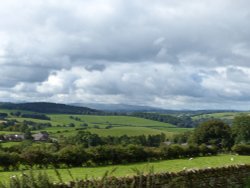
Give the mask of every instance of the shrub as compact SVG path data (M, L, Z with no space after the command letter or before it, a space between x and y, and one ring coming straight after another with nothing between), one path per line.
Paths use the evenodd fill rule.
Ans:
M250 145L240 144L238 145L234 145L232 149L232 151L238 154L243 155L250 155Z

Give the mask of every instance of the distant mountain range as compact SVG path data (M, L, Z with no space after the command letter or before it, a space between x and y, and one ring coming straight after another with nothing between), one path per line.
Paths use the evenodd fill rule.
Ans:
M42 113L47 113L66 114L97 114L102 113L98 110L97 110L85 107L80 107L63 104L52 103L44 102L33 102L31 103L0 103L0 107L1 109L18 110L22 110L35 112Z
M117 113L126 114L124 113L145 112L153 112L165 114L180 114L191 115L204 114L220 112L238 112L234 110L170 110L147 106L142 106L122 104L106 104L86 103L82 103L62 104L46 102L25 102L23 103L0 103L0 108L2 109L19 110L23 110L41 113L45 113L66 114L90 114L107 115Z
M89 103L73 103L69 105L71 105L81 107L86 107L103 111L112 112L152 112L161 111L164 109L158 108L147 106L130 105L124 104L107 104Z
M171 110L167 109L159 108L148 106L131 105L123 104L108 104L88 103L73 103L69 105L71 105L81 107L86 107L103 111L110 112L132 113L135 112L153 112L167 114L187 114L191 115L204 114L222 112L237 112L239 111L233 110L189 110L188 109L182 110Z

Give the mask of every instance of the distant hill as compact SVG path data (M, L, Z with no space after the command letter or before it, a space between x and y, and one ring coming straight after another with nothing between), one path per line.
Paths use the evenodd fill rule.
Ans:
M197 116L195 115L206 114L214 113L231 112L240 112L236 110L212 110L206 109L208 110L191 110L187 109L173 110L160 108L148 106L131 105L123 104L108 104L90 103L73 103L69 105L81 107L86 107L95 109L108 112L119 112L124 113L143 112L152 112L164 114L180 115Z
M54 103L42 102L33 102L31 103L0 103L0 107L1 109L18 110L23 110L41 113L46 113L65 114L99 114L103 113L101 111L85 107L80 107L63 104Z
M95 109L103 111L112 112L125 112L123 113L130 112L153 112L164 111L163 109L159 108L158 108L147 106L130 105L124 104L106 104L88 103L72 103L74 104L69 104L71 105L81 107L86 107Z
M209 110L164 110L160 112L159 110L159 113L166 114L179 115L194 116L205 114L221 113L230 112L239 112L241 111L233 110L211 110L207 109Z
M217 113L226 112L240 112L233 110L171 110L153 107L147 106L130 105L124 104L107 104L85 103L80 103L64 104L45 102L34 102L12 103L0 103L0 108L2 109L19 110L23 110L41 113L45 113L66 114L94 114L101 115L124 114L130 114L136 112L153 112L161 114L168 114L180 116L184 115L189 116L195 116L205 114Z

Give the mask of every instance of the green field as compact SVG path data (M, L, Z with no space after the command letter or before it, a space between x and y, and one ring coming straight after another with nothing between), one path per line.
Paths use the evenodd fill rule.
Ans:
M21 142L9 142L1 143L1 146L4 148L8 148L14 146L25 146L29 145L36 146L40 146L42 145L47 146L51 145L51 143L39 142L32 142L28 141L25 141Z
M116 127L109 129L90 129L90 132L95 133L102 136L109 136L107 135L116 136L121 136L125 134L130 135L128 136L133 136L142 135L140 134L148 135L161 134L163 132L167 135L170 136L172 136L173 133L165 131L160 131L160 130L144 127L130 127L122 126L120 127Z
M74 123L78 128L81 127L81 124L86 123L88 124L88 131L98 134L102 136L109 136L107 135L116 136L120 136L126 134L130 136L140 135L143 134L147 135L152 134L157 134L164 133L171 136L176 131L174 126L170 124L139 118L126 116L105 116L83 115L71 115L77 117L81 119L81 121L77 121L70 118L70 115L50 115L51 120L53 125L66 125L72 123ZM75 132L73 128L68 128L55 127L52 132L56 135L62 134L64 135L71 135ZM67 131L62 133L56 133L62 130ZM52 130L52 128L48 128L48 132ZM106 128L107 126L111 126L111 128Z
M6 143L1 143L1 146L4 148L12 147L13 146L17 146L21 144L21 142L4 142Z
M0 131L1 134L19 134L21 132L17 132L7 131Z
M84 123L88 124L88 128L86 130L100 135L101 136L117 136L126 135L130 136L156 134L164 133L170 137L174 134L181 132L189 131L193 129L181 128L177 128L174 125L166 123L145 119L136 117L126 116L108 116L86 115L81 115L59 114L47 114L52 120L42 120L36 119L11 116L10 113L15 110L2 110L1 108L0 112L8 113L9 115L8 119L15 119L19 122L28 121L33 121L39 123L51 123L52 127L44 129L50 133L52 137L69 136L73 135L78 131L75 129L81 128ZM76 127L71 127L67 126L72 122ZM76 120L69 117L71 116L76 117L81 120ZM4 132L0 131L0 134L12 134L10 133ZM20 112L27 113L26 111L22 111ZM38 130L33 132L39 132Z
M144 134L144 135L165 133L169 137L173 136L174 134L183 132L188 131L194 130L190 128L178 128L171 124L141 118L128 116L109 116L87 115L81 115L59 114L47 114L51 119L50 121L46 120L33 119L29 118L24 118L11 116L10 113L16 110L2 110L1 108L0 112L4 112L9 114L9 119L15 119L20 122L22 122L25 120L32 121L40 123L51 123L53 127L48 128L44 129L50 133L52 137L69 136L74 135L77 131L76 129L82 128L81 124L87 123L89 127L85 130L101 135L99 136L120 136L125 134L129 136L134 136ZM242 112L225 112L223 113L216 113L199 115L192 117L195 120L203 118L217 118L231 120L237 115L238 115ZM72 122L76 127L71 127L67 126ZM80 119L81 120L76 120L69 117L72 116ZM0 134L12 134L7 132L0 132ZM31 113L33 112L20 111L26 113ZM248 111L243 113L249 113ZM38 130L34 132L39 132Z
M141 118L126 116L106 116L86 115L72 115L72 116L80 118L82 122L76 121L69 118L70 115L48 115L51 117L51 121L55 123L55 122L59 124L68 124L72 122L78 125L82 124L84 122L89 124L92 126L97 125L102 128L106 127L107 125L118 126L125 126L154 127L174 127L176 126L166 123L164 123L156 121L149 120Z
M136 173L131 169L136 168L142 171L147 172L149 168L153 167L155 173L160 172L174 172L183 170L184 168L187 169L193 168L197 169L211 167L219 167L227 165L240 164L250 164L250 156L223 155L207 157L199 157L192 159L194 160L184 159L168 160L164 161L145 163L141 163L121 165L115 165L100 167L89 167L73 168L69 169L74 177L79 179L88 176L89 178L94 177L100 177L107 171L112 171L112 169L116 168L116 171L111 175L120 177L123 176L130 176ZM10 176L20 174L20 172L0 172L0 182L6 182ZM62 177L65 182L70 181L71 179L66 169L60 169L59 171ZM51 178L54 178L54 181L57 181L56 176L54 170L50 169L45 171L47 171Z
M250 113L248 112L224 112L222 113L216 113L206 114L194 116L193 115L192 119L195 120L203 118L213 118L224 119L233 120L235 116L242 114L247 114L249 115Z
M20 110L14 110L4 109L0 109L0 113L5 113L10 114L12 112L20 111L20 112L28 114L29 113L34 113L30 111Z
M188 131L192 131L194 129L186 128L178 128L171 124L141 118L128 116L109 116L87 115L81 115L59 114L47 114L51 119L50 121L46 120L33 119L29 118L24 118L11 116L10 113L16 110L4 110L0 109L0 112L4 112L9 114L9 119L15 119L20 122L22 122L25 120L32 121L40 123L51 123L53 127L48 128L44 129L49 132L53 137L65 136L69 136L73 135L77 132L76 128L81 128L84 123L88 124L88 129L85 130L101 135L99 136L120 136L125 134L129 136L134 136L144 134L144 135L165 133L169 137L177 133ZM222 113L216 113L199 115L192 117L195 120L203 118L216 118L232 120L235 116L240 114L244 112L224 112ZM70 116L80 118L80 121L70 118ZM73 123L76 127L68 127L69 123ZM0 132L0 134L12 134L7 132ZM20 111L27 114L32 112ZM248 111L243 113L249 113ZM39 132L38 130L34 132Z

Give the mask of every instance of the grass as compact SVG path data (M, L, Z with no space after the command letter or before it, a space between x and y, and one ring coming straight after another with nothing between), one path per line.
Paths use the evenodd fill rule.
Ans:
M26 145L39 146L47 146L51 145L51 143L41 142L33 142L27 141L24 141L20 142L9 142L1 143L1 146L4 148L8 148L14 146L20 146L24 145L28 146Z
M4 142L6 143L1 143L1 146L4 148L8 148L13 146L17 146L21 144L21 142Z
M152 135L164 133L168 136L171 137L171 136L176 133L173 131L162 131L160 130L143 127L129 127L123 126L125 127L114 127L109 129L99 128L101 129L93 128L85 129L85 130L99 135L100 136L121 136L127 134L125 135L131 136L135 136L144 134L145 135ZM76 128L56 128L52 127L46 129L52 136L57 137L63 136L67 137L68 136L72 136L76 134L77 132Z
M99 167L89 167L73 168L69 169L74 177L80 179L86 176L90 177L102 177L105 172L111 171L115 168L118 168L113 175L118 177L135 175L132 169L134 168L138 169L142 171L147 171L150 167L154 166L154 172L175 172L183 170L184 168L188 169L193 168L198 168L196 169L211 167L219 167L227 165L240 164L250 164L250 156L223 155L218 155L220 156L200 157L194 158L193 160L185 159L168 160L155 162L143 163L130 164L122 165L115 165ZM10 176L16 175L20 175L21 173L22 172L18 171L13 172L0 172L0 182L6 182ZM72 180L68 173L68 169L58 169L64 181L66 182ZM53 169L47 169L46 171L52 179L56 180L56 175ZM38 173L38 170L34 171ZM233 157L233 162L232 160Z
M192 129L181 128L177 128L174 125L166 123L145 119L136 117L124 116L109 116L87 115L82 115L60 114L47 114L52 120L42 120L29 118L25 118L13 116L10 115L10 112L13 112L17 110L4 110L0 109L0 112L4 112L9 114L8 119L15 119L19 122L27 121L31 121L39 123L51 123L52 127L47 128L43 129L47 131L54 137L67 136L71 136L77 133L76 128L80 128L82 124L87 123L88 127L87 131L98 134L101 136L117 136L126 135L130 136L156 134L164 133L170 137L174 134L181 132L192 130ZM70 118L70 116L80 118L80 121L76 121L75 119ZM70 123L74 123L75 127L67 127ZM11 134L11 132L2 132L2 134ZM112 128L106 129L107 126L111 126ZM21 112L26 113L25 110ZM40 132L38 131L32 131L35 132ZM57 126L60 125L60 127ZM99 129L97 127L98 125Z
M10 110L4 109L0 109L0 113L7 113L8 114L15 111L17 110Z
M11 134L22 134L20 132L16 132L12 131L14 132L10 131L0 131L0 135L6 134L4 135Z
M194 130L194 128L166 128L162 129L160 128L157 130L163 130L174 134L175 133L181 133Z
M59 124L63 124L76 123L74 124L79 125L83 123L87 123L91 126L97 125L101 127L106 127L107 125L118 126L127 126L152 127L174 127L176 126L166 123L164 123L156 121L148 120L141 118L126 116L106 116L86 115L72 115L72 116L80 118L82 122L76 121L72 119L69 118L70 115L48 115L51 117L51 121L53 122L57 122Z
M44 120L36 119L28 118L17 117L13 118L9 118L12 119L16 119L17 121L22 122L26 120L27 121L31 121L39 123L52 123L52 122L48 120Z
M89 130L90 132L95 133L102 136L109 136L107 135L114 136L121 136L125 134L130 135L128 136L133 136L142 135L140 134L148 135L161 134L162 132L169 136L172 136L172 133L166 131L162 131L145 127L129 127L123 126L125 127L116 127L109 129L94 129L94 128Z
M187 129L177 128L173 125L156 121L149 120L141 118L126 116L103 116L89 115L85 115L53 114L55 115L50 115L52 127L45 129L50 133L54 135L52 136L58 137L61 135L65 136L69 136L74 135L77 131L74 129L81 127L81 124L87 123L89 128L86 130L97 134L101 136L109 136L107 135L116 136L120 136L126 134L129 136L156 134L164 133L168 136L172 136L174 134L178 132L183 132L192 129ZM75 123L75 127L58 127L55 125L67 125L71 123ZM77 121L70 118L70 116L77 117L81 119L81 121ZM104 129L111 124L112 127L108 129ZM98 126L99 129L94 127ZM32 120L35 121L37 120Z
M191 118L195 120L203 118L214 118L223 119L227 119L231 120L236 116L242 114L249 114L249 112L225 112L221 113L216 113L206 114L194 116Z
M10 115L11 112L17 112L17 111L28 114L32 113L34 112L22 110L16 110L4 109L0 109L0 113L6 113Z

